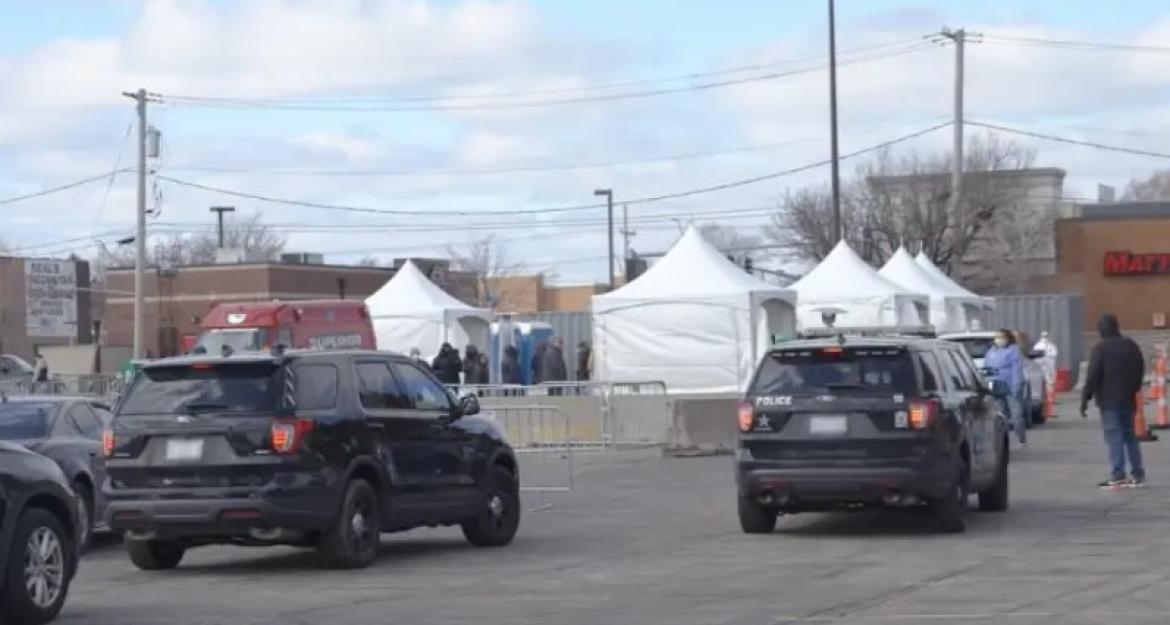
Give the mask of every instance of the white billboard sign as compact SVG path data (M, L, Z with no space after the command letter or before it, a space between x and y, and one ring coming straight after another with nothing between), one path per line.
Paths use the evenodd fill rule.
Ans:
M28 259L24 261L25 275L26 325L28 336L66 338L77 336L76 264L72 260L46 260Z

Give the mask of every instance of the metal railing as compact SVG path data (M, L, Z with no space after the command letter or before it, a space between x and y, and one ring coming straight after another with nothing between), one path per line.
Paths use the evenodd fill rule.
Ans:
M568 420L558 407L546 405L516 405L492 407L484 410L481 415L499 425L520 461L521 490L531 492L568 492L572 490L574 468L573 455L578 446Z
M74 395L106 398L112 400L118 396L124 388L126 383L122 377L114 375L95 374L93 375L53 375L48 381L40 382L29 380L16 380L0 381L0 391L8 395Z

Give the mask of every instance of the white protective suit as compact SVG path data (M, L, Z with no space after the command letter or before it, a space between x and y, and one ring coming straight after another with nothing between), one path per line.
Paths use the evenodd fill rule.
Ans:
M1040 338L1033 347L1033 351L1043 351L1045 355L1037 360L1044 374L1046 382L1050 387L1055 383L1056 367L1058 352L1056 345L1050 340L1047 331L1041 333Z

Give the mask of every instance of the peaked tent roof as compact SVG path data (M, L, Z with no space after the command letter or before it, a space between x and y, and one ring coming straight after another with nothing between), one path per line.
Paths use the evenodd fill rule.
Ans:
M946 290L945 295L977 298L981 297L963 287L949 277L930 260L923 252L919 252L913 261L927 274L934 278L939 285Z
M958 295L952 292L949 285L940 281L917 262L903 247L899 247L878 272L882 276L910 290L935 297L953 297Z
M908 289L884 277L855 253L843 239L834 248L820 263L791 287L797 291L802 305L830 301L846 301L896 295L908 295L923 296L924 293Z
M677 298L688 299L766 291L786 294L789 301L795 301L795 295L790 290L768 284L753 277L730 261L703 237L695 226L689 226L665 255L640 276L631 282L609 293L594 296L594 300L609 301Z
M424 275L412 261L407 260L389 281L365 300L372 318L389 315L447 310L456 310L479 311L483 310L466 304L443 290Z

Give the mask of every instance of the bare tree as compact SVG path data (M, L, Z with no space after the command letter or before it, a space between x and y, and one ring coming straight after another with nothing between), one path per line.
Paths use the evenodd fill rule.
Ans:
M455 271L465 272L471 275L475 283L475 306L494 307L501 301L509 301L515 286L506 278L514 277L524 270L524 263L510 261L507 249L495 239L494 235L470 238L461 245L448 246L448 254L451 260L451 268Z
M380 259L374 256L367 255L363 257L357 262L357 266L366 267L379 267L383 265Z
M746 249L762 245L762 238L756 235L746 234L735 228L715 223L707 223L699 227L699 231L705 239L721 252L739 259L751 255L758 255L758 252Z
M1039 241L1051 241L1056 198L1041 207L1028 204L1028 188L1019 175L1032 164L1033 152L1018 145L995 138L975 136L968 140L962 200L956 208L951 198L950 155L910 153L897 159L885 151L858 169L856 177L846 185L841 198L844 239L866 260L876 265L885 261L901 245L925 252L936 264L960 274L974 286L991 291L1009 290L1031 276L1024 264L1035 259ZM831 230L831 200L826 186L798 190L785 196L768 232L791 258L816 262L829 253L836 242Z
M1124 200L1146 201L1170 199L1170 170L1161 170L1153 172L1150 177L1144 180L1133 179L1128 184L1122 196Z
M257 212L246 218L226 224L224 232L224 248L242 250L249 258L274 259L284 248L288 240L264 223L262 213ZM156 243L154 250L154 262L161 265L176 266L213 263L216 259L219 246L217 232L209 231L191 235L177 234Z

